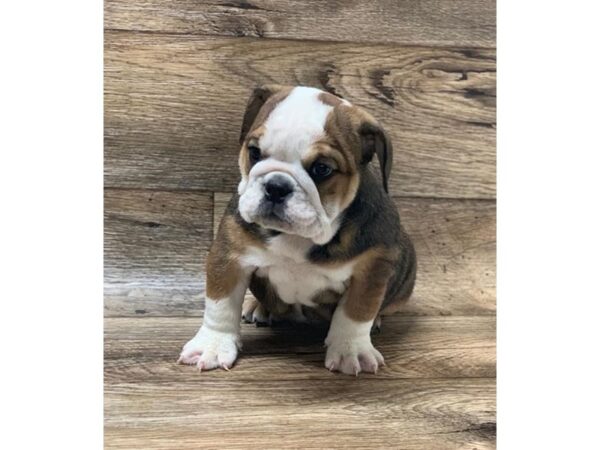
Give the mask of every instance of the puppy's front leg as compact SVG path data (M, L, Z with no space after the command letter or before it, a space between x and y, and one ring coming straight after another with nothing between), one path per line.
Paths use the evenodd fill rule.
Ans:
M393 267L389 260L368 256L357 265L352 276L349 288L335 311L325 343L327 347L325 366L332 371L336 370L346 374L357 375L360 371L375 373L384 360L380 352L372 345L370 333L373 323L376 318L385 295L388 282L393 272Z
M237 357L238 351L241 347L240 334L240 324L243 299L248 286L251 271L242 269L235 258L223 250L219 244L213 246L207 260L207 291L203 324L195 336L183 348L178 362L197 366L201 370L208 370L221 367L227 370L232 366Z

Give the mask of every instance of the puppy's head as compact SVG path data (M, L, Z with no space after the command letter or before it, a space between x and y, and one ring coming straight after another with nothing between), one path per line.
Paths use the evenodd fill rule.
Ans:
M308 238L319 244L326 244L337 233L340 215L351 203L357 192L361 176L375 153L378 157L382 175L383 188L387 191L387 183L392 164L392 148L385 132L375 119L363 110L336 96L314 88L297 87L264 86L255 89L250 97L244 117L240 139L241 147L239 162L242 177L238 190L240 196L238 208L244 220L271 229Z

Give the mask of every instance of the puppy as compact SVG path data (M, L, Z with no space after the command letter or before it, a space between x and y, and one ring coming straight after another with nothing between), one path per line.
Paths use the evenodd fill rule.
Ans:
M244 315L247 320L264 321L281 318L303 321L330 320L326 344L325 368L354 375L362 371L374 373L384 362L382 355L371 343L370 331L379 315L395 312L411 296L416 276L416 256L412 243L401 225L396 208L387 194L388 179L392 166L392 145L380 124L365 111L327 92L307 87L264 86L255 89L248 102L242 125L239 160L241 176L237 194L231 199L207 258L206 301L203 324L195 336L183 348L179 362L207 370L219 367L229 370L241 349L240 324L245 293L248 287L258 301L250 304ZM378 177L370 163L375 155L378 159L381 173Z

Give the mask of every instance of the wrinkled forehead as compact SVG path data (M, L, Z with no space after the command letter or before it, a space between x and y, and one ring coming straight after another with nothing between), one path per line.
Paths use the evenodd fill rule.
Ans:
M325 136L325 127L328 116L333 109L334 102L347 102L315 88L303 87L296 87L277 105L269 115L263 125L263 132L259 140L259 147L266 156L271 156L279 160L292 162L303 158L308 152L312 144Z

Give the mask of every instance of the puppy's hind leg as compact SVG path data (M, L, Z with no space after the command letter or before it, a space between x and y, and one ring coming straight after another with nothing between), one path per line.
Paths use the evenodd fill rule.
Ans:
M242 313L242 317L245 323L254 323L258 326L266 326L271 324L271 315L269 311L255 298L251 298L244 301Z
M381 332L381 327L382 319L381 315L378 315L375 319L371 328L371 334L380 334Z

